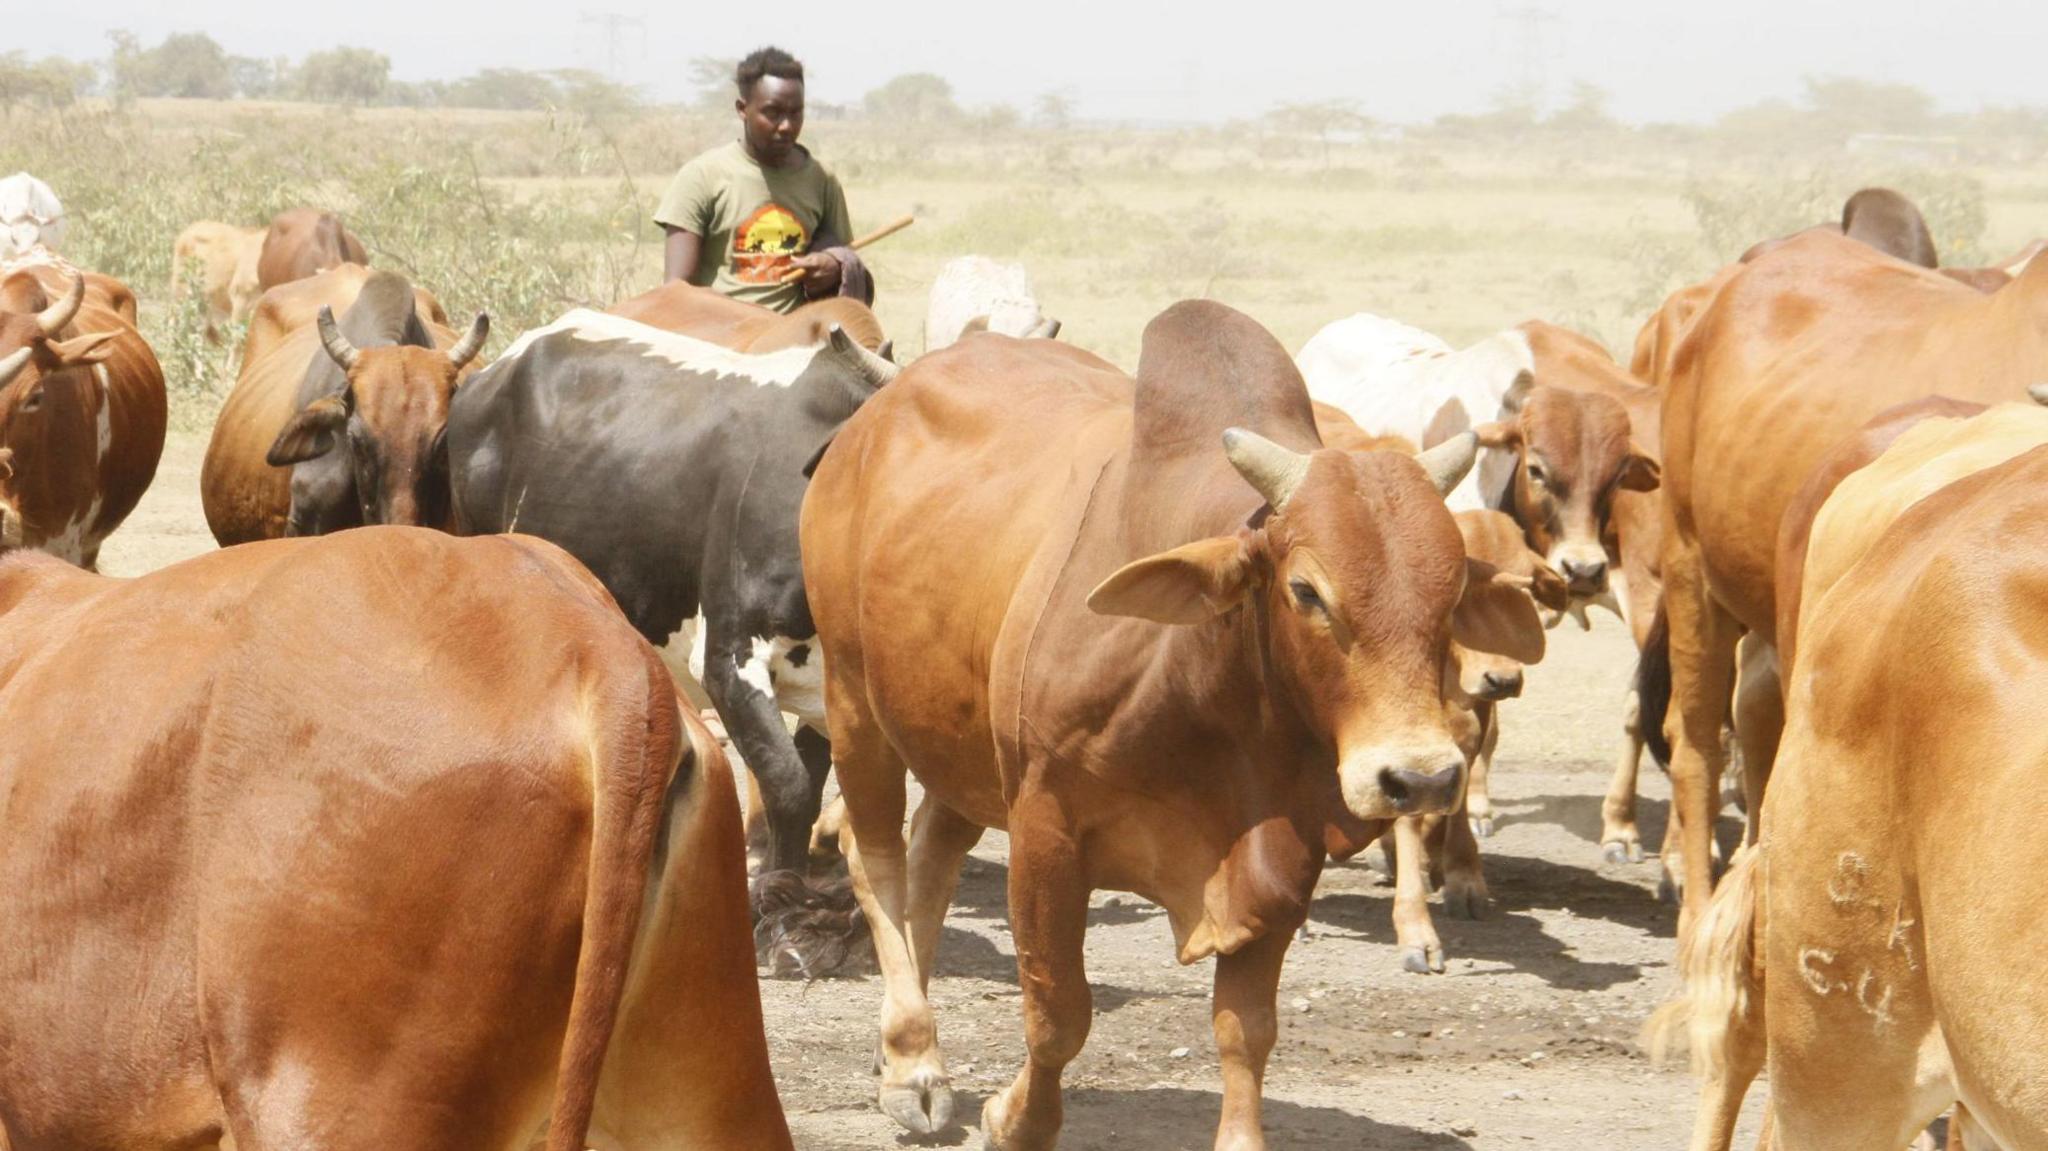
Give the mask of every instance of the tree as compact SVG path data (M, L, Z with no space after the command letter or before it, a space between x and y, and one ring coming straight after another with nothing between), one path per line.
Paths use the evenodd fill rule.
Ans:
M382 54L366 48L344 46L308 55L298 68L294 86L301 98L320 103L369 104L381 99L389 83L390 60Z
M486 69L474 75L449 84L444 100L449 106L515 110L541 109L557 103L558 95L554 82L542 74L513 69Z
M957 121L963 113L954 98L950 83L941 77L928 73L913 73L896 77L866 94L862 106L867 117L888 122L930 124Z
M1609 96L1605 90L1588 81L1580 80L1573 85L1573 95L1568 105L1548 118L1547 126L1564 131L1591 133L1610 131L1619 126L1608 110Z
M633 111L640 107L640 96L633 87L616 82L596 72L579 69L564 69L549 74L557 87L559 105L587 116L603 116Z
M1863 131L1896 134L1917 134L1927 132L1937 119L1933 96L1911 85L1885 83L1846 77L1808 77L1805 81L1805 102L1817 122L1815 126L1839 140Z
M230 58L230 70L235 90L240 97L247 99L268 99L280 96L292 87L293 80L291 63L285 56L268 59L235 56Z
M0 54L0 108L11 108L17 105L55 109L67 107L91 91L97 80L97 71L93 65L51 56L32 63L21 51Z
M1336 136L1346 133L1362 133L1373 127L1373 121L1362 112L1355 101L1339 99L1277 105L1265 117L1279 134L1307 133L1317 139L1321 147L1322 166L1326 169L1330 166L1332 142Z
M707 111L718 111L728 108L736 96L735 77L739 62L737 58L696 57L689 61L687 67L690 82L696 93L692 102L694 106Z
M1070 90L1058 90L1041 94L1034 103L1033 118L1040 126L1053 130L1063 130L1070 126L1073 116L1075 101Z
M151 97L174 97L224 99L235 94L235 80L229 54L205 33L173 33L154 48L143 50L132 33L117 32L110 34L115 44L111 64L115 93L122 98Z

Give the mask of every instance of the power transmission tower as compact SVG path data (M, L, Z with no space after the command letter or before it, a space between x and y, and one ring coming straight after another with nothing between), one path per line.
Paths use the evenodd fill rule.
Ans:
M1556 12L1531 5L1497 8L1497 26L1506 31L1511 44L1515 91L1531 102L1533 111L1541 111L1548 103L1548 60L1551 53L1546 42L1546 28L1563 22Z
M644 60L646 48L646 22L644 14L630 15L620 13L587 11L580 16L580 23L597 28L605 43L606 78L616 81L621 80L620 67L620 49L628 33L636 33L635 39L639 46L639 56Z

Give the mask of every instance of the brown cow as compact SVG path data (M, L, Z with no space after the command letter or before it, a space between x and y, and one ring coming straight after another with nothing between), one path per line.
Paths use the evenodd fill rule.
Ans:
M835 325L864 348L889 356L888 343L873 311L856 300L837 296L808 303L786 315L681 281L673 281L615 305L610 312L661 329L694 337L738 351L760 353L822 344Z
M2012 972L2038 952L2038 818L2038 677L2043 629L2040 537L2048 523L2048 413L2008 404L1969 419L1929 418L1906 431L1872 463L1842 480L1814 518L1801 581L1801 655L1788 672L1787 721L1756 847L1745 851L1684 942L1685 997L1652 1022L1653 1041L1690 1030L1696 1068L1705 1078L1693 1149L1726 1148L1746 1087L1768 1060L1773 1093L1765 1135L1774 1148L1897 1147L1954 1101L1965 1147L2033 1147L2048 1141L2048 1111L2037 1088L2048 1076L2040 1044L2010 1041L2048 1027L2048 999Z
M1720 735L1729 713L1736 644L1746 628L1765 645L1776 641L1775 550L1786 509L1823 454L1879 411L1912 398L1939 393L1970 402L2019 398L2048 368L2048 264L2038 263L2006 289L1989 296L1841 237L1818 233L1796 238L1739 270L1698 317L1678 353L1663 420L1666 520L1663 569L1670 640L1673 819L1664 864L1683 884L1682 921L1690 922L1711 894L1709 810L1725 757ZM1739 723L1751 812L1775 751L1775 725Z
M131 581L87 575L34 555L0 560L0 793L8 797L0 876L0 1146L162 1148L211 1146L513 1151L546 1136L551 1151L617 1146L791 1147L764 1045L732 776L714 741L678 707L672 679L589 574L559 549L526 537L462 540L416 529L382 528L218 551ZM112 687L120 707L81 724L79 700Z
M279 213L270 223L258 257L257 270L259 289L266 290L312 276L344 264L368 265L367 250L334 213L322 209L296 208Z
M1352 844L1370 842L1393 816L1449 810L1463 785L1463 758L1447 726L1442 685L1451 637L1488 647L1498 599L1527 593L1468 569L1457 528L1441 497L1467 472L1477 446L1467 434L1419 457L1319 449L1307 390L1285 352L1257 323L1216 303L1177 303L1146 327L1136 381L1089 354L1054 342L979 334L918 361L861 407L822 457L803 507L801 538L809 604L818 629L853 875L884 974L881 1107L913 1132L945 1127L953 1104L925 986L961 861L987 826L1008 830L1010 914L1023 990L1028 1062L1014 1083L983 1106L983 1129L996 1147L1050 1147L1060 1127L1059 1076L1086 1039L1092 1008L1081 953L1091 888L1130 890L1164 907L1183 963L1217 956L1214 1020L1226 1091L1217 1145L1262 1148L1260 1082L1278 1028L1274 994L1286 948L1305 916L1333 826ZM925 789L905 850L906 771Z
M346 265L265 294L252 321L240 375L217 420L201 472L202 501L210 529L222 546L294 534L319 534L368 522L448 526L447 471L442 434L455 387L468 373L488 331L488 317L480 315L460 341L441 321L446 317L432 296L393 273Z
M207 315L205 334L209 340L219 341L221 324L245 320L262 291L258 278L258 264L267 232L262 228L246 228L213 221L199 221L185 228L174 241L170 288L173 299L180 299L185 292L196 290L205 303ZM195 287L188 278L196 271L199 280Z
M102 542L133 510L154 477L166 434L167 404L162 369L146 341L117 306L133 297L117 280L43 261L0 267L0 551L21 547L44 551L86 568L95 567Z

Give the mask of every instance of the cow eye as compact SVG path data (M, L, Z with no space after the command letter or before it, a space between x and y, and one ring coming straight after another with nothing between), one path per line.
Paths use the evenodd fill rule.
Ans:
M1527 466L1528 479L1534 484L1541 486L1546 486L1548 482L1548 477L1544 468L1538 463L1531 462Z
M1325 605L1313 585L1299 578L1290 581L1289 590L1298 604L1305 609L1323 610Z

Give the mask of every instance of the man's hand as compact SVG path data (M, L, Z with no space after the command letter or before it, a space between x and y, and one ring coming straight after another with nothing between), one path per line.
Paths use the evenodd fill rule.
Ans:
M809 254L793 258L791 266L803 269L805 274L801 282L806 296L812 298L822 297L837 292L843 270L838 260L826 252L814 252Z

